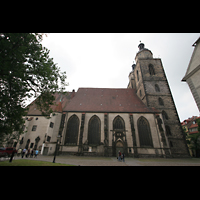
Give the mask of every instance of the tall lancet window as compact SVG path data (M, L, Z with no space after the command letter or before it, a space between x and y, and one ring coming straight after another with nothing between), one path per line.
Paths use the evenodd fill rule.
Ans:
M95 115L90 119L88 127L88 145L99 145L100 143L100 138L101 130L100 126L101 128L100 119Z
M77 145L78 136L79 128L79 120L77 116L76 115L72 115L69 119L67 124L67 128L65 142L66 145Z
M138 120L137 125L138 123L138 131L139 135L140 147L153 147L151 132L149 123L147 119L143 117L140 117Z

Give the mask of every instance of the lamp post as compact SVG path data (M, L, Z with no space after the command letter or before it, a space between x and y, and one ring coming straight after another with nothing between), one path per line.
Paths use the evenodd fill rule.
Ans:
M57 137L56 147L54 155L53 163L55 163L55 162L57 151L59 139L61 136L59 134Z

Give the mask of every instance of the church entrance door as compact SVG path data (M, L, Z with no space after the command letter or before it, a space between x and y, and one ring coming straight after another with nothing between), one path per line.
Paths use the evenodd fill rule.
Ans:
M49 147L44 147L43 154L43 155L47 155L48 153Z
M123 150L123 143L121 141L117 141L116 146L116 156L118 156L119 150L122 154Z

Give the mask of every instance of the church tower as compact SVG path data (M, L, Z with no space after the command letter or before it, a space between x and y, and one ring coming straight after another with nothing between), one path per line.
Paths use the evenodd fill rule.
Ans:
M139 50L135 57L135 62L137 63L132 65L132 71L129 75L129 81L128 88L134 88L136 91L138 97L142 100L145 105L149 107L153 107L160 111L162 114L163 119L166 133L170 147L172 157L185 157L189 155L188 149L177 112L173 99L166 76L164 70L161 59L157 58L153 58L153 55L151 51L145 47L143 43L139 43Z

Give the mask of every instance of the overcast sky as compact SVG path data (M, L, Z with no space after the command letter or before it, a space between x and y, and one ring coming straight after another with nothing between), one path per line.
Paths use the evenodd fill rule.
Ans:
M50 50L50 55L62 70L60 71L66 71L68 86L66 91L78 90L79 87L115 88L127 88L128 83L129 81L128 76L132 68L133 60L135 63L135 56L138 51L138 47L140 39L145 45L145 47L152 51L154 58L161 58L162 62L170 87L176 106L181 121L194 115L199 116L199 112L190 90L186 82L181 82L181 81L185 74L194 48L192 45L199 37L200 33L148 33L65 33L49 33L48 37L44 37L42 44Z

